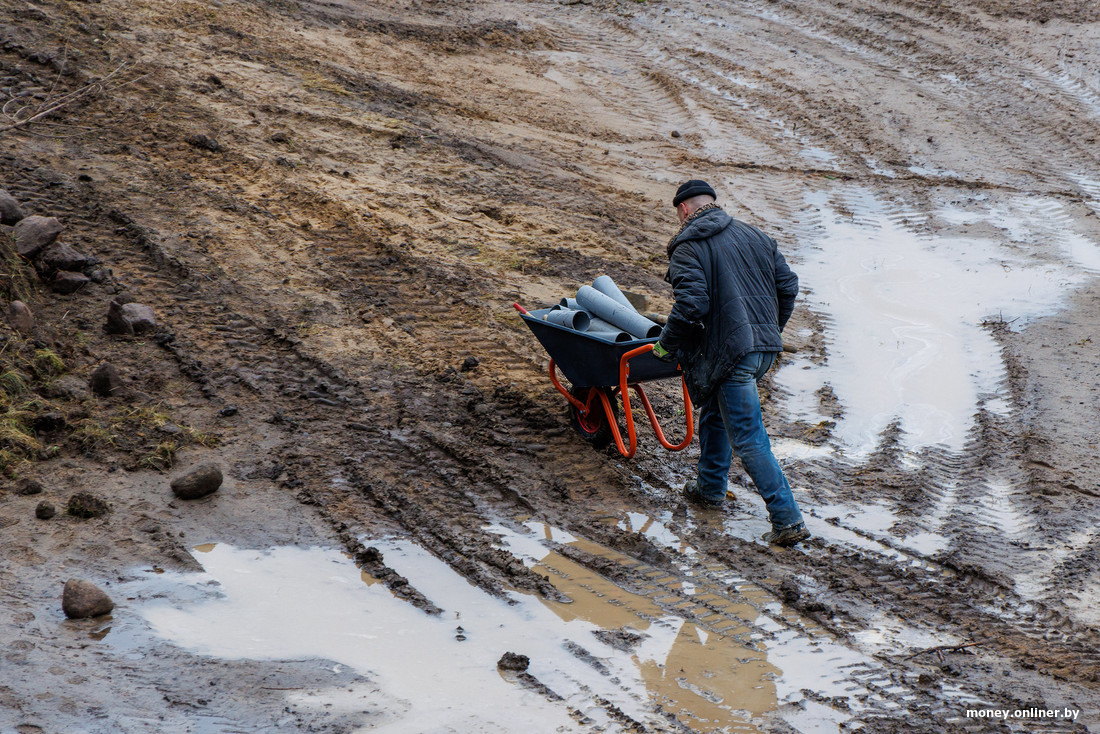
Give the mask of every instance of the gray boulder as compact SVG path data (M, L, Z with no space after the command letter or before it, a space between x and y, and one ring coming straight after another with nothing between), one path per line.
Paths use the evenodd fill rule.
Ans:
M11 327L22 334L27 335L33 333L36 327L36 321L33 313L29 307L21 301L15 300L10 303L6 311L6 319Z
M56 217L44 217L35 215L23 218L15 225L13 233L18 254L26 259L32 259L45 248L54 242L62 231L64 227Z
M17 200L9 194L6 190L0 189L0 223L7 225L14 225L26 216L25 215Z
M223 477L220 466L214 461L201 463L171 480L170 485L173 492L178 498L186 500L197 499L210 495L218 489L222 483Z
M50 282L50 286L53 291L59 294L66 295L74 293L88 283L90 279L81 273L65 271L59 271Z
M65 583L62 601L62 608L66 616L71 619L83 619L102 615L110 613L114 607L114 603L106 593L90 582L78 579L70 579Z
M65 242L55 241L40 252L35 260L35 265L41 275L47 276L58 271L65 271L80 272L91 261L89 257L79 252Z
M112 334L134 335L154 331L157 325L155 313L151 307L136 303L121 304L117 301L112 301L109 306L107 318L106 331Z

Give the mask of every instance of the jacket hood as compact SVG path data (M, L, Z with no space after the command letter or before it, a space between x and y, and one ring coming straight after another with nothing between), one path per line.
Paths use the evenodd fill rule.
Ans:
M688 221L686 225L669 243L667 253L670 260L675 249L682 243L690 240L707 239L722 231L733 221L731 216L719 208L704 211L698 216Z

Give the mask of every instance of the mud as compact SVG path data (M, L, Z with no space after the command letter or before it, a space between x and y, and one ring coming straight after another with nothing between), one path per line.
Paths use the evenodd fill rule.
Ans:
M37 330L26 336L3 326L0 522L0 731L875 731L1100 731L1100 670L1096 324L1100 291L1100 17L1088 2L588 2L54 2L0 2L0 184L31 214L60 218L63 241L96 261L83 288L61 296L16 257L5 259L0 291L33 309ZM710 179L730 212L773 233L802 279L803 295L785 337L792 347L762 386L767 424L815 538L792 550L762 545L767 519L747 477L734 468L728 512L697 512L677 497L699 451L666 454L643 426L636 459L594 451L573 435L541 349L510 305L546 306L602 273L666 311L664 244L675 228L667 200L687 177ZM99 585L117 604L109 617L67 622L59 604L64 581L75 576ZM218 461L226 479L213 496L174 499L168 478L205 461ZM152 306L159 325L154 334L112 335L103 330L111 301ZM653 386L656 412L677 436L678 385ZM87 381L104 361L118 368L125 391L97 397ZM63 509L88 494L109 511L35 517L41 501ZM1022 715L997 724L966 711L1079 710L1078 718ZM527 672L496 671L505 651L530 657ZM70 95L71 101L34 123L25 120ZM416 684L427 675L445 700Z

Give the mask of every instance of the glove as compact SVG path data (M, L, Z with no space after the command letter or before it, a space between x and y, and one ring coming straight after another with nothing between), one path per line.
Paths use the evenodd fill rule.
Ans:
M668 363L676 362L676 357L675 353L667 351L659 341L654 344L652 352L655 357L660 361Z

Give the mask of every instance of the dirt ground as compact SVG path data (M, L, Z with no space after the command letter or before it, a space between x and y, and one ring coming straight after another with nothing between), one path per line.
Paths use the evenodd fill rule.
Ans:
M822 191L833 211L858 221L861 191L883 200L891 220L930 240L960 226L929 215L945 206L1006 207L1026 196L1052 204L1031 214L1094 245L1100 240L1100 9L1085 0L922 2L868 0L379 2L264 0L0 0L0 183L29 213L60 218L65 242L96 259L95 277L74 294L60 295L6 248L2 289L34 310L34 333L3 328L0 524L0 732L305 731L403 730L400 704L382 702L373 713L288 704L287 691L363 684L371 675L304 659L221 658L155 638L130 647L112 640L141 631L139 608L163 595L154 577L201 571L196 545L335 547L426 617L451 607L370 545L381 537L415 543L492 598L531 593L553 605L574 599L584 584L647 600L639 618L676 617L719 637L735 622L764 647L792 639L862 656L759 708L727 700L724 708L751 711L744 729L704 716L706 705L652 692L635 715L594 694L582 705L522 677L531 695L568 713L573 731L1100 731L1100 472L1095 429L1100 400L1095 324L1100 316L1100 279L1085 273L1058 310L1019 324L990 313L985 327L999 345L1007 410L978 409L964 450L906 450L897 426L859 463L835 453L784 455L783 464L817 536L797 549L771 549L758 541L767 519L735 469L737 508L716 518L685 506L677 496L698 452L664 453L644 426L636 459L589 448L576 437L545 373L547 356L510 305L546 306L603 273L667 312L664 246L675 225L669 201L677 183L696 176L716 183L727 211L774 234L797 272L822 225L805 195ZM793 419L774 371L762 387L767 425L777 443L835 447L834 422ZM804 298L786 333L799 358L823 365L846 348L830 337L831 317ZM118 604L110 620L65 621L60 588L73 576L99 584ZM589 543L545 542L560 563L530 564L500 539L537 521ZM226 484L206 500L174 500L168 478L204 459L221 463ZM102 329L112 299L151 305L159 327L144 336L112 336ZM1079 719L967 720L965 709L1080 709ZM119 367L126 389L102 398L84 387L103 361ZM93 492L111 505L107 515L84 520L64 513L74 492ZM678 436L678 386L658 386L654 405ZM881 527L838 509L874 503L894 513ZM667 545L634 517L654 518L679 540ZM605 640L628 650L635 634L622 622ZM932 551L903 542L922 531L944 540ZM823 390L820 411L839 420L845 408ZM1059 259L1037 236L1016 247ZM75 92L67 104L37 121L19 124ZM34 516L43 499L59 509L51 520ZM42 494L19 494L26 477L41 482ZM600 661L570 647L582 667Z

